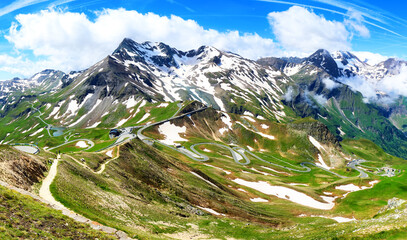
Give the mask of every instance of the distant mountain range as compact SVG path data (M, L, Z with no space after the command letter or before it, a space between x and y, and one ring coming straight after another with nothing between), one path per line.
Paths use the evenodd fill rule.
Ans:
M385 103L369 101L360 93L346 83L356 76L374 85L387 77L397 75L407 64L404 60L389 59L372 67L349 52L338 52L330 53L322 48L307 58L265 58L253 61L232 53L221 51L213 47L205 46L185 52L171 47L163 43L138 43L126 38L113 53L87 69L67 74L54 70L45 70L28 79L16 79L0 82L0 117L12 116L19 119L29 114L22 109L17 112L13 111L26 99L34 100L36 96L47 96L41 100L41 106L46 106L45 112L49 119L71 128L82 128L99 126L114 127L124 118L130 118L135 115L129 109L142 101L152 102L186 100L196 100L219 110L232 113L242 114L247 111L260 118L264 118L283 123L288 123L299 117L311 117L325 124L334 135L340 140L344 138L365 138L370 139L390 153L407 159L407 111L405 98L399 95L394 101ZM385 96L386 92L375 88L378 99ZM0 136L0 140L7 141L6 136Z

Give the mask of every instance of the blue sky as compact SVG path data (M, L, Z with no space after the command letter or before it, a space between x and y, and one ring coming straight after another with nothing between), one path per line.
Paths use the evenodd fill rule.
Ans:
M130 37L137 41L162 41L181 50L187 50L204 45L212 45L220 49L234 52L251 59L268 56L306 56L319 48L325 48L331 51L338 50L350 50L374 63L387 57L407 58L407 23L405 10L407 5L406 1L382 0L369 1L319 0L300 1L264 0L260 1L252 0L193 1L179 0L57 0L11 0L0 2L0 80L9 79L15 76L26 77L45 68L61 69L65 72L87 68L112 52L124 37Z

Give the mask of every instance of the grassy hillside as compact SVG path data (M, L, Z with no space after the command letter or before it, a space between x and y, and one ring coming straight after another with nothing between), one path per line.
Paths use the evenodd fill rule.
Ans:
M65 216L60 212L50 208L41 203L34 200L30 197L25 196L0 186L0 238L5 240L8 239L90 239L117 239L110 235L91 229L88 225L79 223Z

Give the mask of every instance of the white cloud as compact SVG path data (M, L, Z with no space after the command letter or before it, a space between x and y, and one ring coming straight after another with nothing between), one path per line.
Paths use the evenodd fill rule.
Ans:
M328 78L325 78L321 81L324 83L326 88L330 90L331 90L340 86L340 84Z
M302 7L294 6L285 11L281 12L272 12L268 14L269 22L277 39L285 49L309 53L321 48L331 51L340 50L350 50L351 46L349 39L349 33L344 24L340 22L327 20L322 16L317 15Z
M124 9L112 10L108 9L98 13L93 22L83 13L64 12L59 10L46 10L33 14L21 14L16 16L16 21L10 29L9 33L6 37L11 44L18 50L28 50L33 52L35 56L46 59L51 65L47 68L54 68L66 71L87 68L112 52L126 36L138 42L151 41L160 41L182 50L188 50L196 48L202 45L211 45L223 50L235 52L245 57L255 59L262 56L278 55L278 49L272 39L263 38L255 33L240 33L236 31L221 32L211 29L205 29L194 20L185 20L177 16L165 17L152 13L142 14L135 11L128 11ZM38 72L43 69L34 69Z
M2 16L9 13L25 7L40 3L43 2L48 1L50 0L17 0L1 8L0 9L0 16Z
M352 31L350 32L355 32L359 35L366 38L369 37L370 37L370 32L367 27L363 24L364 20L364 19L361 12L352 10L351 9L348 13L349 18L344 20L345 25Z
M300 6L292 6L287 11L279 12L272 12L268 14L268 19L271 27L276 38L284 49L288 51L293 51L305 53L311 53L322 48L329 51L344 50L350 50L352 37L356 34L362 37L369 37L370 33L368 29L364 24L363 16L358 11L349 11L348 14L344 14L345 18L343 22L327 20L323 15L318 15Z
M362 94L365 99L365 102L369 101L373 101L377 100L376 90L374 85L362 77L358 76L354 76L355 77L344 77L337 79L342 83L348 85L354 92L358 91Z
M399 95L406 96L407 96L407 66L403 65L400 69L400 73L397 75L392 76L388 76L379 81L377 85L377 89L382 91L386 93L392 97L393 98Z
M372 66L373 66L388 59L389 57L381 55L381 54L369 52L359 51L352 51L353 54L357 56L360 60Z

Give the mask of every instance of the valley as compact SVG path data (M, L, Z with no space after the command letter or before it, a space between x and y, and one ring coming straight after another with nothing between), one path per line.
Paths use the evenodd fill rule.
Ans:
M3 99L0 115L1 132L0 179L14 186L31 165L19 159L33 160L32 168L41 169L41 174L19 186L45 200L67 216L89 224L93 228L105 230L106 236L124 239L280 239L294 238L305 239L335 239L382 238L388 236L406 236L407 219L405 203L390 207L389 199L407 199L405 135L378 106L364 101L362 95L336 79L345 75L339 68L327 69L320 61L335 62L329 53L319 51L299 64L287 62L280 66L274 61L264 60L257 62L209 46L183 52L162 43L137 43L130 39L125 39L114 52L88 69L72 74L46 70L41 77L48 87L9 92ZM330 87L327 78L337 87Z

